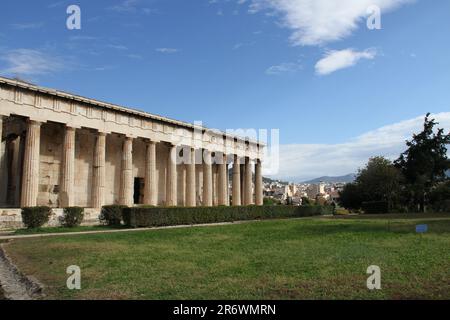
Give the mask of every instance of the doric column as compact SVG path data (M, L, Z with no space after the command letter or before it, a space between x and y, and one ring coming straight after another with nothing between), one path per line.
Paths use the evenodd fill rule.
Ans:
M221 205L228 205L227 197L227 155L223 154L222 164L219 164L218 191L218 204Z
M245 159L245 184L244 182L245 188L245 205L250 205L254 204L253 196L252 191L252 175L251 162L250 160L247 156Z
M235 206L241 206L241 180L240 163L238 155L234 155L233 171L232 184L232 205Z
M195 166L196 168L195 159L195 149L191 148L190 158L190 162L186 165L186 204L187 207L195 207L196 205L196 173Z
M157 204L156 166L156 141L151 141L147 143L146 152L145 165L144 200L144 204L149 205L156 206Z
M7 188L7 176L6 155L6 143L3 143L2 138L3 122L3 118L4 118L1 114L0 117L0 205L2 205L6 204Z
M209 151L205 149L203 153L203 158L204 156L203 163L203 206L212 206L213 204L212 193L212 164L211 155L210 151Z
M169 151L168 159L167 164L167 180L166 201L166 205L171 206L177 206L177 172L176 157L176 153L177 149L175 145L171 145Z
M68 126L66 126L65 129L63 149L62 164L61 188L60 199L60 203L61 207L70 207L74 206L74 185L75 163L75 145L76 129Z
M23 167L22 185L21 202L21 207L32 207L37 205L37 201L39 184L40 141L41 123L33 120L29 120L25 141L25 147Z
M256 163L255 170L255 193L256 205L260 206L263 205L263 188L262 169L261 161L259 158Z
M217 194L218 196L217 187L218 183L217 178L217 164L213 163L212 164L211 166L212 170L212 204L213 206L217 206L218 204L218 199Z
M99 132L97 136L94 153L93 171L92 204L93 208L101 208L105 203L105 185L106 173L105 169L106 149L106 133Z
M244 164L241 164L240 167L240 174L241 172L240 179L241 177L240 181L241 199L241 205L245 205L245 168L245 157L244 159Z
M123 144L122 157L121 179L120 192L120 205L132 206L134 202L133 197L133 191L134 187L132 165L133 162L132 157L132 150L133 138L127 136Z

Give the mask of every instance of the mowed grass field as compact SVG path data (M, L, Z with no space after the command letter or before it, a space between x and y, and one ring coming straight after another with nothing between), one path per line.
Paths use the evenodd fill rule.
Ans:
M233 225L90 235L78 235L48 238L15 240L5 248L23 273L37 277L46 286L45 291L49 299L416 299L450 299L450 215L431 218L408 219L400 218L312 218L254 222ZM66 267L77 264L81 269L81 290L70 291L66 287ZM369 291L366 286L366 268L371 265L378 265L381 269L381 290ZM427 223L430 230L425 234L415 234L415 226L420 223Z

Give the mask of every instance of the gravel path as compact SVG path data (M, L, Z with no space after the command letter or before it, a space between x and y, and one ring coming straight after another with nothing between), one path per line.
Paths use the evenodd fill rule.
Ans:
M0 247L0 299L19 300L30 300L38 298L41 294L42 290L41 286L37 282L21 274L20 272L12 262L5 252L2 244Z

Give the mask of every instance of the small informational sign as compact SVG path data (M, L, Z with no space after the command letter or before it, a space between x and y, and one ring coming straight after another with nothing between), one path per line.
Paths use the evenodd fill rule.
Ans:
M421 225L416 225L416 233L426 233L428 230L428 225L426 224L419 224Z

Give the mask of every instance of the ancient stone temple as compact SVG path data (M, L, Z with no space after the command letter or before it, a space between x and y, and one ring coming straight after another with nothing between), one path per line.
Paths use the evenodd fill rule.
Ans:
M58 208L73 206L97 209L106 204L180 206L263 205L261 163L264 145L258 142L217 131L127 108L21 82L0 77L0 208L15 208L42 205Z

